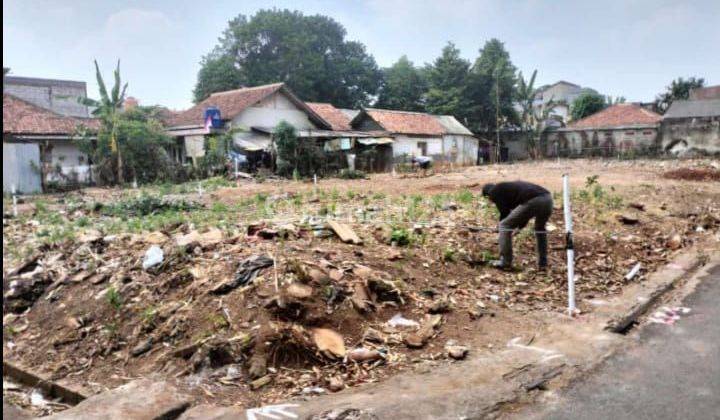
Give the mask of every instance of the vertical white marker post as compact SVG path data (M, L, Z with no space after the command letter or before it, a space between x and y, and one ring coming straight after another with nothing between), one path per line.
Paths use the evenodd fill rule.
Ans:
M570 317L576 312L575 300L575 289L574 266L574 252L572 226L572 216L570 204L570 196L569 175L564 173L563 178L563 201L564 217L566 236L567 264L568 292L568 310Z
M17 200L16 187L14 183L12 186L12 195L13 217L16 218L17 216Z
M234 160L235 178L236 179L238 179L238 175L239 169L238 159L236 158L232 160Z
M202 197L203 193L203 190L202 185L200 181L198 181L198 187L197 185L198 193L199 197Z
M557 162L558 164L560 163L559 148L557 141L555 144L555 150Z

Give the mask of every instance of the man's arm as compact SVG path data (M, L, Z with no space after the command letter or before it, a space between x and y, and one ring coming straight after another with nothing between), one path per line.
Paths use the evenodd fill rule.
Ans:
M499 203L496 204L500 214L500 219L501 221L507 217L510 213L512 209L511 209L506 206L502 205Z

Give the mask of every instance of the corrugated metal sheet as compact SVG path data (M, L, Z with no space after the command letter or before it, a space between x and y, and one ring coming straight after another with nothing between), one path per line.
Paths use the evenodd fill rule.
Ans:
M9 143L3 142L3 190L6 194L11 192L14 185L18 193L36 193L41 192L41 177L36 168L40 168L40 155L38 143Z
M714 99L712 100L690 100L674 101L663 117L664 119L677 118L710 117L720 116L720 99Z

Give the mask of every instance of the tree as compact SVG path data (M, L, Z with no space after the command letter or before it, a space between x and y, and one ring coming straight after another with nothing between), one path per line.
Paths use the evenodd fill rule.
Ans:
M374 58L368 54L362 44L345 40L346 32L343 26L331 18L321 15L307 16L297 11L272 9L259 11L250 18L240 15L230 21L218 44L209 55L204 58L195 90L195 100L200 101L215 91L239 84L250 86L279 82L285 82L301 99L309 101L329 102L342 107L356 107L366 105L377 92L381 75Z
M571 105L570 110L571 118L575 121L586 117L605 109L608 105L606 97L591 89L584 89Z
M134 179L141 183L171 180L182 180L184 176L181 168L170 157L164 148L172 146L173 142L165 133L162 125L157 118L158 112L158 107L137 106L130 109L119 112L115 121L115 139L117 146L117 153L122 154L123 176L127 179ZM95 141L86 135L81 137L78 141L80 149L89 156L95 165L100 183L111 184L119 183L117 167L118 162L111 148L110 131L102 125Z
M302 140L298 138L294 127L285 121L281 121L276 127L273 136L277 157L277 173L283 176L310 176L321 171L325 161L325 156L322 151L312 139L308 139Z
M127 110L122 110L127 84L121 85L119 61L114 72L114 85L109 93L96 60L95 66L100 96L99 100L84 98L80 101L86 105L96 107L92 114L100 119L100 127L94 140L87 132L79 133L78 143L81 150L89 156L94 163L101 182L110 184L123 183L127 174L140 182L150 182L163 179L176 179L179 175L174 164L164 149L173 143L166 134L158 118L160 107L147 107L137 106Z
M495 130L507 125L515 125L519 123L517 114L513 106L513 100L515 96L516 75L517 70L510 60L510 56L503 43L496 39L492 39L486 42L472 68L468 80L467 95L471 105L469 121L476 130Z
M114 85L109 95L96 59L94 62L96 73L96 78L100 95L100 100L96 100L88 98L84 98L80 101L88 106L96 107L92 114L101 120L101 128L97 138L106 137L109 145L111 153L117 159L117 182L121 184L124 182L123 171L122 151L118 145L117 131L118 127L118 116L122 108L127 87L127 82L121 89L120 70L120 60L118 60L116 68L114 72Z
M687 79L679 78L672 81L670 85L666 87L666 92L657 95L654 106L655 111L662 114L666 112L674 100L687 100L689 97L690 91L697 88L701 88L705 86L705 82L704 78L691 77Z
M547 123L552 117L551 113L556 108L557 104L552 98L546 102L539 106L535 106L534 100L540 89L534 87L537 73L537 70L534 70L529 80L525 80L521 72L518 75L516 91L517 99L517 103L520 108L519 122L522 130L526 134L528 152L534 157L540 156L538 148L540 144L541 137L548 127Z
M379 94L378 99L374 106L382 108L411 111L424 111L424 96L426 88L425 80L420 70L413 65L404 54L397 62L390 67L383 69L383 79Z
M433 114L446 115L452 115L462 121L467 115L467 104L465 100L465 87L470 63L460 56L460 51L451 41L442 50L441 54L431 65L427 65L425 70L429 88L427 93L426 104L427 111Z
M209 54L203 58L198 76L198 80L193 92L194 101L197 103L208 97L211 93L236 89L243 85L241 74L235 66L232 57L225 55L216 56Z

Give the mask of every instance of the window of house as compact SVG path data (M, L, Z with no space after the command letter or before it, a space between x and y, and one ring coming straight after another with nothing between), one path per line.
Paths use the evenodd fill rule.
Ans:
M421 155L423 156L427 156L427 142L419 142L418 141L417 146L420 150Z
M633 135L636 133L633 131L627 131L626 130L625 135Z
M644 133L642 134L647 135L652 135L653 133L651 130L647 130L642 132Z

